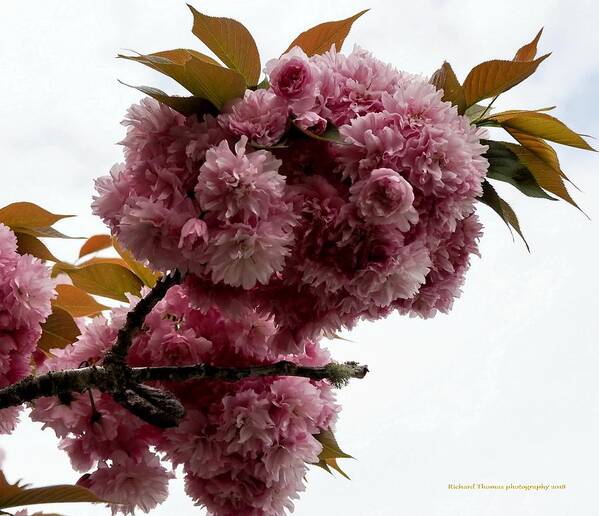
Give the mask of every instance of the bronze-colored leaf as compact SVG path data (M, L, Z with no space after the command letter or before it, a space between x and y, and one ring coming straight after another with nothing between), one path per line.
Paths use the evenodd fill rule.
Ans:
M48 317L46 321L42 326L42 334L37 347L47 352L48 350L59 348L61 349L76 341L80 333L80 331L71 314L61 307L53 306L53 311Z
M15 232L21 232L33 236L41 238L48 238L71 239L80 239L84 237L73 237L66 235L52 227L41 227L35 228L14 226L16 227L12 228Z
M110 235L104 234L100 234L89 237L80 249L79 258L98 251L108 248L112 246L112 240Z
M516 61L532 61L536 57L537 49L537 45L543 31L542 27L533 40L529 43L521 47L517 52L513 60Z
M444 101L449 101L458 108L458 113L463 114L466 107L465 93L463 88L456 76L451 66L448 62L444 62L442 66L434 73L430 80L431 83L438 89L442 89L444 93L442 99Z
M76 267L65 264L57 264L54 271L59 271L68 274L74 285L91 294L105 297L125 302L128 301L126 293L130 293L136 296L140 296L140 291L143 284L141 280L129 269L121 265L114 263L103 263L95 262Z
M54 214L44 209L33 203L27 202L17 202L0 209L0 222L12 228L46 228L51 226L55 223L62 219L72 217L72 215L64 215Z
M253 37L244 25L233 19L208 16L198 11L192 6L188 5L194 17L192 32L211 50L220 58L225 65L241 74L249 86L255 86L258 82L261 69L259 53Z
M145 285L151 288L155 285L157 280L160 276L160 274L153 271L142 263L136 260L131 253L120 244L115 237L113 240L113 246L127 265L142 281Z
M119 55L119 57L139 62L156 70L172 78L178 82L194 95L209 101L219 110L223 108L224 104L233 99L242 97L246 88L245 79L237 72L211 62L208 57L197 52L183 49L171 50L148 55L130 56Z
M361 16L368 11L368 8L348 18L341 20L322 23L303 32L290 44L286 51L287 52L297 45L309 56L326 52L334 44L337 51L341 50L343 43L349 32L353 23Z
M565 145L582 149L594 151L595 150L577 133L568 128L565 124L556 118L543 112L535 111L513 110L495 114L487 119L496 123L507 129L510 128L526 134Z
M130 85L122 81L118 81L124 85L133 88L153 98L163 104L186 116L195 115L199 117L207 113L216 115L218 112L212 103L202 98L194 96L171 96L159 89L147 86L138 86Z
M513 61L495 60L484 62L476 66L471 70L463 84L465 94L466 108L484 99L496 96L508 90L521 82L534 73L541 62L545 60L550 54L545 55L532 61Z
M19 254L29 254L43 260L57 262L59 261L50 251L45 244L36 237L33 236L26 233L18 232L14 232L17 238L18 250Z
M61 284L56 286L57 297L53 302L53 304L67 311L74 317L94 316L99 314L104 310L110 309L108 307L99 303L90 295L76 286L65 284Z
M491 207L502 219L511 231L512 226L520 236L524 242L528 251L530 252L530 248L521 230L517 216L509 204L501 198L493 187L488 181L483 181L483 194L479 199L479 201Z

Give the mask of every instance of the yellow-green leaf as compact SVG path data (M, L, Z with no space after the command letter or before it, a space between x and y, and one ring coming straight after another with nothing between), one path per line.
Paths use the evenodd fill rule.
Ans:
M341 469L337 462L337 458L353 458L341 450L332 431L328 429L314 436L322 445L322 450L318 457L320 461L315 464L331 474L330 468L334 469L348 479L350 479L348 475Z
M112 246L112 239L110 235L104 234L100 234L89 237L80 249L79 258L98 251L108 248Z
M80 335L80 331L71 314L61 307L53 306L53 310L42 327L42 335L38 343L38 347L46 351L57 348L61 349L76 341L78 336Z
M240 73L245 79L248 85L252 86L256 85L259 79L261 69L259 53L253 37L244 25L233 19L208 16L198 11L190 5L188 5L194 17L192 32L228 67Z
M43 242L41 242L38 238L26 233L18 232L14 232L17 238L18 250L19 254L29 254L43 260L57 262L59 261L50 251Z
M110 308L99 303L90 295L81 289L75 286L67 284L61 284L56 286L57 298L53 301L53 305L61 308L67 311L74 317L94 316Z
M576 207L579 208L575 201L571 197L564 184L559 169L556 169L525 147L520 145L503 142L517 157L520 162L528 169L542 188L554 194Z
M577 188L574 184L566 175L561 168L556 151L542 139L521 132L512 128L506 128L507 132L523 146L529 150L542 160L549 166L558 172L561 176L564 179Z
M61 219L72 217L72 215L62 215L54 214L42 208L35 204L28 202L17 202L0 209L0 222L12 228L44 228L49 227Z
M491 207L502 219L511 231L512 226L520 236L524 242L528 251L530 252L530 248L522 232L517 216L509 204L501 198L493 187L488 181L483 181L483 194L479 199L479 201Z
M550 54L545 55L532 61L515 61L493 60L481 63L473 68L466 78L463 85L465 94L466 108L481 100L495 96L508 90L521 82L534 73L541 62L547 58Z
M442 66L434 73L430 80L431 83L438 89L442 89L444 93L442 99L444 101L448 101L457 107L460 114L464 113L466 105L464 89L458 80L451 66L448 62L444 62Z
M115 237L113 240L113 246L127 265L143 282L147 286L151 288L155 285L157 280L160 276L160 274L153 271L143 264L135 259L132 254L121 245Z
M368 8L348 18L341 20L322 23L303 32L291 43L286 51L287 52L295 46L299 46L308 56L324 53L330 49L331 45L335 45L337 51L341 50L343 43L349 32L353 23L361 16L368 11Z
M54 485L52 486L33 488L19 488L18 492L10 492L5 494L0 490L0 508L7 508L40 504L52 503L107 502L98 497L86 488L75 485Z
M588 150L595 150L577 133L568 128L565 124L556 118L546 113L535 111L512 110L495 114L487 119L496 123L507 129L510 128L526 134L565 145Z
M216 64L197 52L181 49L161 52L153 54L136 56L118 56L120 57L139 62L161 72L177 81L194 95L209 101L220 110L226 102L243 96L246 88L245 79L237 72Z
M322 431L314 437L322 444L322 450L319 456L320 459L343 458L353 458L352 456L347 454L341 450L333 433L331 430L327 429Z
M543 31L542 27L533 40L529 43L521 47L517 52L513 60L516 61L531 61L535 58L537 51L537 45Z
M57 264L55 269L68 274L74 285L91 294L102 296L120 301L127 302L126 292L134 295L139 296L143 283L132 271L121 265L114 263L91 263L78 267L74 267L67 264Z

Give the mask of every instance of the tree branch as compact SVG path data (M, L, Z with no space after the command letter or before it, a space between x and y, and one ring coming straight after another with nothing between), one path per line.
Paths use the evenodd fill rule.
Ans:
M343 386L352 378L363 379L368 372L368 367L354 362L332 363L319 367L300 366L288 361L282 361L272 364L251 366L242 368L213 366L206 364L199 364L182 366L136 367L130 369L130 380L134 385L147 381L182 381L208 379L235 382L245 378L271 376L292 376L303 377L315 380L327 380L337 387ZM116 385L110 368L93 366L82 368L51 372L38 376L30 376L17 383L0 390L0 409L19 405L43 397L85 392L88 388L96 388L102 391L113 393Z
M135 335L143 326L146 317L172 286L181 283L181 273L175 270L159 279L152 289L127 315L125 323L118 333L115 343L105 356L101 365L51 372L38 376L30 376L15 384L0 390L0 409L23 404L42 397L55 396L65 400L72 393L82 393L92 388L111 394L115 401L145 421L163 428L177 426L185 414L185 408L171 391L142 384L149 381L181 381L209 379L233 382L250 377L277 376L295 376L309 378L313 380L329 380L336 388L345 385L352 378L364 378L369 369L354 362L332 363L319 367L301 366L288 361L239 368L231 367L218 367L207 364L200 364L179 366L141 367L132 368L127 363L127 355Z
M156 284L146 296L140 300L134 308L127 314L126 321L123 327L119 330L116 342L111 349L106 355L103 362L105 366L112 365L124 365L128 351L132 343L133 338L142 326L146 317L160 300L162 300L170 288L181 282L181 273L177 270L174 271L159 278Z

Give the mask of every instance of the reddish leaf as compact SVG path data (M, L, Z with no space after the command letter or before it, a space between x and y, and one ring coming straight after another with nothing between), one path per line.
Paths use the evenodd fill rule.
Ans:
M94 316L110 308L99 303L90 295L76 286L65 284L61 284L56 287L57 297L53 302L53 304L67 311L74 317Z
M529 43L521 47L517 52L513 60L516 61L531 61L535 58L537 51L537 45L543 31L542 27L533 40Z
M94 235L87 239L86 241L82 246L79 253L79 258L92 253L108 248L112 246L112 240L110 235L102 234L97 234L99 235Z
M330 49L331 45L335 45L337 51L341 50L344 41L348 34L353 22L369 10L366 9L348 18L341 20L322 23L302 33L291 43L286 51L287 52L295 46L299 46L308 56L324 53Z

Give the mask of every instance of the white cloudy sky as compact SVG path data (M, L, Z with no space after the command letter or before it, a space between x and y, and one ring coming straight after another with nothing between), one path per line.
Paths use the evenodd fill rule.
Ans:
M483 206L479 212L487 230L481 245L483 257L475 260L462 296L451 315L427 321L393 317L375 324L365 323L346 336L354 342L332 342L332 352L338 359L355 359L369 364L373 373L338 393L344 408L336 431L341 445L357 458L343 464L353 481L314 470L308 474L309 485L296 510L297 515L465 516L591 514L596 508L599 415L598 276L595 268L599 262L599 155L560 148L564 168L583 191L575 194L593 222L566 205L525 199L504 189L518 212L532 248L532 255L511 238L499 219ZM103 230L89 209L93 178L106 172L121 154L115 143L124 135L119 120L129 104L139 99L138 93L118 84L116 79L177 91L169 82L138 65L113 59L119 49L154 51L178 47L201 48L190 32L190 15L183 1L82 0L42 1L3 0L0 21L0 178L0 206L19 200L35 201L54 211L78 214L78 219L61 223L63 231L87 235ZM580 132L599 135L599 31L595 28L599 10L593 1L542 0L536 1L320 1L285 2L205 0L195 6L209 14L240 18L255 36L264 59L278 55L298 32L321 21L345 17L368 6L373 9L355 25L346 46L358 43L405 70L429 74L446 58L463 78L470 67L487 58L509 57L542 26L546 27L540 49L555 52L534 77L499 100L499 108L531 108L557 104L556 114ZM15 436L0 438L0 444L7 452L6 472L12 480L21 477L37 484L72 482L77 478L49 432L25 422ZM546 493L456 492L447 490L447 483L567 483L567 490ZM203 514L185 498L180 481L175 481L170 500L151 514ZM102 507L60 506L52 508L70 516L107 514ZM53 247L63 260L74 257L74 246L63 244Z

